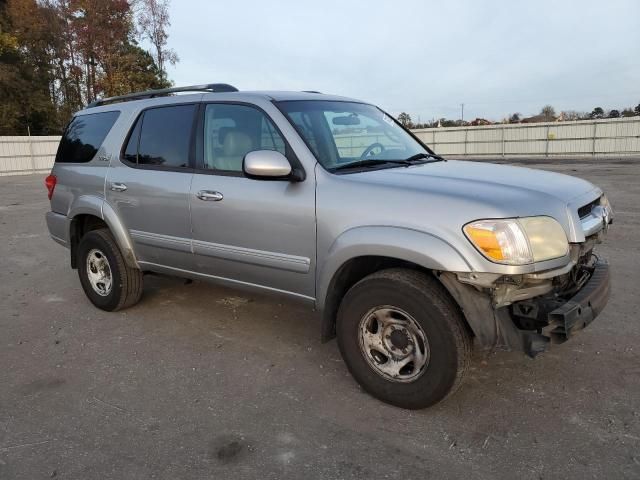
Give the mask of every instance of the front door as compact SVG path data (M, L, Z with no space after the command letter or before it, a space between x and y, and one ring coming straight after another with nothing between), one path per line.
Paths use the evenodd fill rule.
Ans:
M134 244L137 258L143 268L147 264L151 269L161 265L190 271L194 263L191 248L191 230L189 210L189 194L193 171L190 161L192 154L192 130L198 106L192 103L149 108L141 113L130 133L121 159L112 161L106 184L106 199L123 221Z
M258 180L245 177L241 169L244 156L250 151L267 149L280 151L291 160L293 153L281 134L265 112L253 106L230 103L210 103L203 106L201 115L198 167L193 177L190 199L192 223L193 247L196 271L236 283L283 291L303 297L313 298L315 293L315 188L312 174L299 183L286 180Z

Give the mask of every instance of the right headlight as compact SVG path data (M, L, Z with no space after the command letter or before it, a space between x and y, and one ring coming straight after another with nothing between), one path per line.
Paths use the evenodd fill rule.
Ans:
M509 219L496 219L478 220L465 225L463 229L466 236L479 251L487 258L493 262L510 265L523 265L562 257L567 254L569 246L567 238L563 228L555 219L545 216L530 217Z

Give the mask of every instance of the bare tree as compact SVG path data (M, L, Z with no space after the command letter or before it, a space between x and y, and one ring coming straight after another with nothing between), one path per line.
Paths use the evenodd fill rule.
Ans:
M166 68L167 64L175 65L179 59L175 51L167 47L168 34L167 30L170 25L169 10L169 0L138 0L137 5L138 9L138 22L142 37L149 40L152 44L155 51L153 57L164 79L167 75Z
M545 119L545 121L550 121L554 120L556 115L555 110L552 105L545 105L541 110L541 115L543 115Z
M409 114L405 112L401 112L398 116L397 119L404 127L408 128L412 128L413 126L412 120Z
M508 123L519 123L521 120L521 114L516 112L511 115L508 120Z
M564 121L575 121L581 119L582 116L580 112L573 110L565 110L567 111L562 111L560 114L560 118Z

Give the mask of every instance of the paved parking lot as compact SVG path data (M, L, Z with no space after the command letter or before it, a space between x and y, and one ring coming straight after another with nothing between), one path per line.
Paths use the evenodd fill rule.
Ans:
M444 403L428 410L411 412L384 405L361 391L343 365L335 342L319 344L319 320L304 307L278 299L246 294L197 282L154 276L145 277L145 294L139 306L112 315L93 308L81 290L76 272L69 268L67 251L49 239L43 217L48 205L42 176L0 177L0 479L98 479L161 478L165 479L396 478L640 478L640 239L640 162L603 161L597 165L573 162L558 167L557 161L537 166L590 179L607 190L618 215L606 244L598 250L612 263L614 287L610 304L599 319L570 343L559 346L534 361L514 353L477 354L470 375L460 391Z

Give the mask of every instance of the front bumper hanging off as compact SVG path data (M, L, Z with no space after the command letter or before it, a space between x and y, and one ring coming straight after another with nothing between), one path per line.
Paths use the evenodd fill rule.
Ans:
M589 279L581 289L573 296L567 300L563 300L550 297L541 297L513 304L512 309L512 315L519 318L527 318L545 322L546 326L537 331L515 329L511 318L506 318L503 314L501 323L504 329L509 329L505 322L509 321L512 332L508 332L504 339L509 346L516 347L513 343L517 339L520 347L527 355L534 357L548 348L549 343L562 343L591 323L603 310L609 298L610 292L610 269L607 263L598 260L594 266L593 271Z
M560 343L566 340L574 333L586 327L597 317L607 304L610 293L610 271L608 263L598 262L595 267L594 271L586 285L574 296L563 305L557 308L548 314L550 326L556 326L548 333Z

